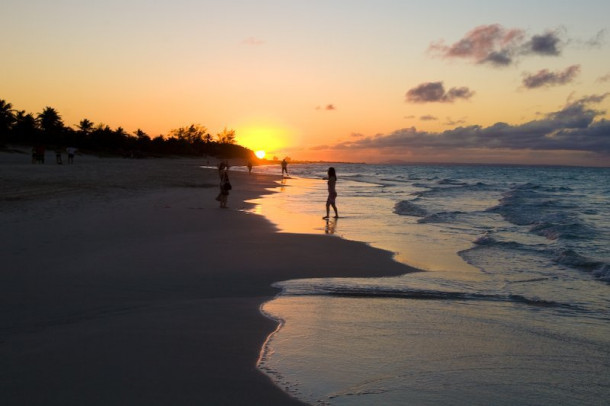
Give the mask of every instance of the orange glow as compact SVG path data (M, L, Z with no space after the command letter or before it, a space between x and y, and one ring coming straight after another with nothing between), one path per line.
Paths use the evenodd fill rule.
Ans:
M238 127L236 130L237 143L245 147L256 151L256 156L261 159L266 155L277 154L284 148L285 148L290 140L290 134L285 130L279 127L265 126L246 126L244 127Z
M256 150L255 155L258 157L256 158L262 159L264 158L266 154L265 151L261 150L257 151Z

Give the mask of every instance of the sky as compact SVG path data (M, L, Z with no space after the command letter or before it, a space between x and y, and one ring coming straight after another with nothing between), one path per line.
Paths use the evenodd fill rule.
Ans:
M237 142L251 149L267 151L268 156L306 160L365 162L442 162L544 164L610 166L610 3L606 0L419 1L307 0L169 0L54 0L3 0L0 6L0 96L16 109L39 114L47 105L57 110L66 124L75 128L82 119L132 132L140 129L153 137L193 123L205 126L213 136L226 128L236 130Z

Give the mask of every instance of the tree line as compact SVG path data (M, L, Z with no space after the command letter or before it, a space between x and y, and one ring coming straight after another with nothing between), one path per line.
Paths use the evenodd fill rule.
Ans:
M121 127L114 129L101 123L96 124L87 119L82 119L75 129L65 125L60 114L53 107L45 107L42 112L35 115L22 110L15 110L11 104L0 98L0 149L10 144L31 146L40 145L50 148L64 148L70 146L75 147L82 151L103 154L110 154L137 157L175 155L194 156L213 156L221 158L240 158L248 160L256 160L253 151L236 144L235 131L227 128L213 137L203 125L195 124L171 130L167 136L159 135L153 138L140 129L130 134Z

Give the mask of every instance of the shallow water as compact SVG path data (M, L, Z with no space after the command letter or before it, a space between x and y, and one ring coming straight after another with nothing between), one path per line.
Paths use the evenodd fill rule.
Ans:
M348 405L455 404L459 405L486 404L601 404L608 394L608 356L607 337L586 333L587 326L565 317L551 328L546 324L544 311L504 302L473 303L449 300L333 298L314 296L281 297L265 305L263 310L275 317L285 317L285 325L267 344L269 348L261 362L261 368L292 393L311 404Z
M610 189L607 169L471 166L389 166L337 165L340 219L323 222L326 185L321 179L326 168L319 165L291 166L296 177L286 180L277 193L260 199L255 210L288 232L324 233L360 241L394 252L397 260L427 271L394 278L301 280L278 283L284 294L264 306L265 313L285 323L269 340L259 367L295 395L313 404L346 405L385 404L508 404L598 404L610 394L606 378L610 373L610 296L609 273L610 253Z

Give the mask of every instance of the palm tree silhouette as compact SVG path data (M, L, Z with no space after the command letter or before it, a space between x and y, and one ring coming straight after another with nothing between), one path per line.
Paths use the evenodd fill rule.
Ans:
M23 110L17 112L16 117L16 122L13 127L11 132L12 134L12 138L20 142L31 142L36 139L38 130L37 125L36 119L31 113L27 113Z
M4 146L9 138L9 134L16 120L15 114L11 103L8 103L4 100L0 100L0 146Z
M50 107L45 107L44 112L39 113L37 117L38 123L44 134L45 138L47 142L58 142L60 137L64 131L65 127L60 115L54 108Z
M85 118L86 119L81 120L78 126L79 131L84 135L88 135L92 130L94 126L94 123L89 120Z
M222 132L217 134L217 139L219 143L224 144L234 144L235 142L235 130L231 129L229 130L225 127L223 131Z

